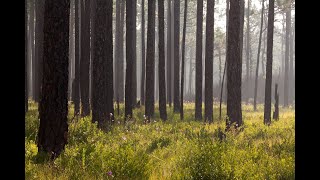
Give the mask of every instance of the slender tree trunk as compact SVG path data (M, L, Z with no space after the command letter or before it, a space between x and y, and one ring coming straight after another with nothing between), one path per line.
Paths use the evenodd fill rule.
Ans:
M275 95L274 93L275 99L275 106L274 104L275 110L273 115L273 119L278 120L279 120L279 99L278 88L278 84L275 84Z
M222 79L221 75L222 71L222 66L221 62L222 64L221 57L221 49L222 48L218 47L218 51L219 61L219 79L220 89L222 86Z
M120 11L120 33L119 41L120 45L119 63L119 68L117 72L118 82L118 91L117 93L119 97L119 101L122 102L124 102L124 94L125 96L124 89L124 51L124 33L125 35L124 27L125 9L126 0L121 0Z
M289 49L290 43L289 45L290 41L291 21L291 12L288 7L286 14L286 30L285 47L285 68L284 85L284 107L288 107L289 105L289 53L290 47Z
M293 26L291 22L291 7L290 9L290 27L291 25L290 30L290 35L289 50L290 48L289 53L289 62L290 60L289 67L289 94L288 103L292 104L293 102L293 98L294 94L293 92L294 88L293 84L294 80L293 67L293 33L294 29L291 27Z
M167 101L170 107L171 107L172 100L171 91L171 85L172 77L171 72L172 74L171 67L172 61L171 57L172 55L171 48L171 43L172 39L171 34L172 33L171 30L172 29L171 24L172 23L171 20L172 17L171 12L171 0L168 0L167 20L167 55L167 63L166 61L167 67L167 87Z
M52 159L56 158L64 148L67 142L68 130L67 116L68 114L68 104L67 100L68 90L68 70L69 22L70 1L62 1L46 0L44 8L44 26L43 31L44 35L43 44L43 75L41 93L41 97L39 105L39 110L40 124L38 134L37 143L39 152L43 151L50 154ZM54 45L59 43L59 46ZM58 27L60 28L53 28Z
M107 27L112 27L112 1L96 0L96 6L95 11L96 13L94 33L96 35L94 41L94 47L104 47L102 48L94 48L93 70L93 74L92 113L92 121L94 122L98 121L98 127L100 128L104 127L105 124L110 125L111 121L113 118L113 69L112 36L112 28L104 28Z
M132 97L132 108L135 108L137 101L136 102L137 96L137 83L136 62L136 35L137 37L136 28L136 13L137 15L136 4L137 4L136 0L131 0L133 4L132 9L133 7L132 18L133 24L132 33L133 47L132 54L130 55L132 58L133 63L132 76L132 93L131 91Z
M182 58L181 75L181 87L180 98L181 96L180 103L180 119L183 120L183 98L184 76L184 72L185 62L184 64L185 58L185 43L186 29L187 13L188 3L187 1L189 0L185 0L184 15L183 30L182 47Z
M79 0L75 0L75 76L73 84L74 102L74 111L75 115L79 115L80 113L80 71L80 50L81 52L80 46L81 46L79 37L80 31L80 13L79 15L80 7L80 2Z
M43 49L43 24L44 18L43 20L44 8L44 2L41 0L36 0L35 9L36 16L35 29L35 64L36 62L35 71L36 74L35 79L36 86L35 90L36 94L35 99L36 102L39 102L41 94L40 93L41 87L42 73L42 69Z
M132 93L133 85L133 77L132 79L133 74L134 56L135 47L135 42L133 36L135 36L134 32L135 32L134 28L135 30L134 18L135 18L134 14L134 10L135 4L134 6L135 1L130 0L126 0L126 73L125 94L125 118L132 118L133 116L132 111L133 105L132 107L133 101L132 103L133 97Z
M27 31L28 25L27 26L28 21L27 6L27 0L25 0L25 29L24 27L25 35L25 114L28 110L28 77L27 73L28 65L28 35Z
M240 60L242 65L243 63L243 50L244 44L243 46L244 42L243 44L244 36L244 27L245 11L244 13L245 9L245 4L244 0L240 0ZM244 92L248 92L246 94L248 98L249 96L249 82L247 82L247 86L246 86L248 90ZM241 95L243 95L242 93ZM242 75L242 72L241 73ZM249 74L250 76L250 73Z
M120 5L121 7L121 0L116 0L116 19L115 36L115 75L115 87L114 96L117 101L118 104L119 102L119 78L120 60L120 41L120 37L122 34L120 36L120 31L121 21L120 23L121 10Z
M141 5L141 14L142 18L141 19L141 52L142 50L141 57L142 64L141 71L141 88L140 86L141 94L141 104L144 105L145 103L145 59L146 61L145 54L145 19L144 8L145 0L142 0Z
M247 9L247 14L246 35L246 87L246 99L247 101L249 97L248 94L250 79L251 78L250 75L250 44L250 4L251 4L250 0L248 0Z
M155 1L153 0L148 0L148 20L147 27L148 25L147 34L147 48L146 69L146 93L145 98L146 96L145 107L145 114L149 120L153 115L154 109L154 76L155 48L155 40L154 38L155 34L154 28L155 30Z
M93 83L93 68L94 52L95 46L94 48L95 34L95 27L96 11L95 13L96 5L96 0L91 0L90 6L91 4L90 14L91 24L90 22L91 27L90 34L90 103L92 106Z
M269 5L268 22L267 41L267 54L266 71L266 75L265 92L265 96L264 115L264 124L269 125L271 124L271 97L272 77L272 71L273 51L273 41L274 21L274 0L269 0Z
M197 120L201 120L202 118L202 41L203 21L203 0L198 0L197 3L197 21L196 40L196 62L195 81L195 119Z
M207 121L210 123L214 122L213 121L213 58L214 46L213 48L214 36L214 4L215 6L214 0L208 0L207 3L207 8L206 29L206 44L205 65L205 121Z
M179 55L180 50L179 46L180 22L180 1L178 0L174 0L174 42L174 98L174 112L179 112L180 108L179 95L179 88L180 90L179 83L179 78L180 80L179 74L180 70Z
M189 93L188 93L191 99L192 93L192 60L194 56L193 56L194 54L193 49L194 48L190 47L190 51L189 64Z
M158 70L159 76L158 74L159 80L159 105L160 117L162 120L166 120L167 119L166 104L166 83L164 73L165 75L165 47L164 40L165 42L164 33L164 0L158 0L158 4L159 32L159 59Z
M227 49L228 42L228 32L229 18L230 2L230 0L226 0L226 23L227 21L226 26L226 48L225 53L226 51L226 57L225 55L226 60L224 61L228 62L227 61L228 52L227 54L228 48ZM229 82L225 81L225 92L223 98L224 96L223 100L226 104L227 102L227 92L228 94L227 87L227 83ZM227 68L227 63L225 63L226 67L224 68ZM226 77L227 80L227 74L225 75Z
M264 6L264 0L262 0L261 18L260 32L259 37L258 51L257 58L256 73L255 80L254 97L254 111L258 110L257 109L256 107L257 97L258 83L259 67L259 59L260 55L261 43L263 27L263 22Z
M89 76L90 54L90 28L89 24L90 12L90 1L88 0L84 0L80 2L81 6L81 33L80 37L81 39L81 43L80 70L80 82L81 104L81 116L84 117L90 115L89 93Z
M235 123L235 126L238 127L242 125L241 99L241 70L242 66L240 56L240 28L240 16L241 10L240 3L236 0L230 0L229 22L228 29L228 47L227 54L228 52L227 59L227 79L228 83L227 90L227 117L228 115L227 124L227 130L229 129L232 123Z
M31 73L31 77L32 83L31 81L32 97L34 101L35 99L36 94L35 89L35 54L35 46L34 42L35 34L35 0L31 0L30 5L30 20L29 29L30 37L30 41L31 47L30 45L31 53Z

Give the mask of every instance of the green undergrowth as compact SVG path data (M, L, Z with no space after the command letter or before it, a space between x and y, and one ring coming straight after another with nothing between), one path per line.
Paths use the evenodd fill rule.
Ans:
M184 106L185 118L181 121L178 113L172 114L173 109L168 106L168 121L162 122L159 118L158 108L156 105L155 116L149 124L144 124L144 107L134 110L134 118L126 123L122 120L124 115L119 116L115 112L115 122L110 132L105 132L98 129L96 124L91 123L91 116L74 120L72 105L69 111L69 141L61 155L53 162L47 161L43 155L37 153L36 137L39 124L37 106L34 102L29 102L29 110L26 116L25 127L25 171L26 179L295 179L295 133L294 108L280 108L280 121L275 121L269 126L263 125L263 106L259 104L257 113L253 111L252 105L242 105L243 112L244 130L240 132L232 130L226 133L226 139L220 141L218 134L218 128L225 129L225 121L218 120L219 113L218 104L214 104L214 123L210 124L194 120L194 104L188 102ZM120 108L120 113L123 114L123 103ZM224 105L222 114L227 113Z

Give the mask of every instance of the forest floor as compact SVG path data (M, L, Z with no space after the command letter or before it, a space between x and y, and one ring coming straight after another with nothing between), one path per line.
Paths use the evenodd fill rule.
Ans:
M148 124L144 124L144 106L134 110L134 120L125 123L116 119L123 119L124 108L121 104L120 118L115 114L116 122L110 132L104 132L98 129L96 124L91 123L91 116L72 122L73 108L69 108L69 141L61 155L53 162L44 161L37 153L36 138L39 124L37 106L34 102L29 102L29 110L26 116L25 127L25 171L26 179L133 179L267 179L295 179L295 110L291 108L280 108L280 121L275 121L269 126L263 125L263 106L259 104L257 113L253 111L252 105L242 105L244 126L244 132L231 131L226 133L226 139L220 143L218 136L218 128L225 129L225 120L218 121L219 105L214 103L214 123L208 124L194 120L194 103L184 103L185 120L181 121L178 113L172 114L173 109L168 107L168 122L162 122L159 118L159 113L157 105L155 111L155 118ZM222 114L226 114L226 109L224 105Z

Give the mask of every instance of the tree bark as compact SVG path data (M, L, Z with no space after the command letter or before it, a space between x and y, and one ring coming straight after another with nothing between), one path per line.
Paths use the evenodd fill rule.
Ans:
M132 18L133 24L132 32L133 46L132 54L129 55L132 56L133 65L132 74L132 93L131 91L132 97L132 108L135 108L137 101L136 102L137 96L137 81L136 64L136 34L136 13L137 15L136 6L136 0L131 0L133 4L132 8L133 8Z
M227 59L227 79L228 83L227 90L227 116L228 116L226 129L228 130L230 128L231 124L235 123L235 127L238 127L242 125L241 97L241 72L242 66L240 56L240 25L240 5L239 1L235 0L230 0L229 20L228 27L228 40L227 49L228 47L227 54L228 52Z
M285 68L284 85L284 107L288 107L289 105L289 60L290 40L291 22L291 12L288 7L286 14L286 29L285 46Z
M257 99L258 82L259 68L259 61L261 45L262 34L263 26L263 22L264 6L264 0L262 0L261 18L261 23L260 27L259 40L258 49L257 60L256 71L255 80L254 97L254 111L258 110L257 109L256 107Z
M92 122L98 122L98 127L102 128L106 126L109 127L114 116L113 115L114 111L113 106L113 64L112 41L112 28L104 28L107 27L112 27L112 1L96 0L96 6L95 10L96 14L95 23L95 33L94 46L98 48L94 48L93 71L93 77L92 110Z
M205 65L205 121L207 121L210 123L214 122L213 121L213 63L214 59L213 55L214 49L213 45L214 39L214 4L215 6L214 0L208 0L207 3L207 8L206 29L206 44Z
M28 68L28 35L27 31L28 25L27 26L28 21L27 6L27 0L25 0L25 29L24 27L25 35L25 114L28 110L28 72L27 74Z
M120 5L121 7L121 0L116 0L116 19L115 36L115 75L115 87L114 96L118 104L119 98L119 80L120 62L120 40L119 42L121 34L120 33L120 29L121 25L120 18L121 14L121 10Z
M185 58L185 46L186 26L187 16L188 0L185 0L184 15L183 30L182 47L182 58L181 75L181 87L180 98L181 96L180 103L180 119L183 120L183 96L184 84L184 80Z
M79 0L75 0L75 76L73 84L74 102L74 113L75 115L79 115L80 113L80 96L79 98L80 92L80 53L81 49L80 48L81 44L80 43L80 13L79 15L80 7L80 2Z
M133 76L134 56L135 47L134 46L135 44L133 36L135 36L134 31L135 27L134 20L135 16L134 15L134 10L135 4L134 6L135 1L130 0L126 0L126 73L125 94L125 118L132 118L133 98L132 92L133 86L133 80L132 76Z
M179 54L180 50L179 46L180 34L180 1L178 0L174 0L174 43L174 95L173 99L174 103L174 112L179 112L180 108L179 95L179 89L180 89L179 85L179 81L180 77L179 78L180 67Z
M141 94L141 104L144 105L145 103L145 59L146 61L145 54L145 19L144 8L145 0L142 0L141 5L141 39L141 59L142 63L141 72L141 88L140 86Z
M146 93L145 98L146 96L145 107L145 114L149 120L153 115L154 109L154 72L155 64L154 66L155 58L155 37L154 39L155 33L155 5L155 1L153 0L148 0L148 22L147 27L148 25L147 34L147 48L146 69Z
M68 70L69 22L70 1L63 1L47 0L44 7L44 27L43 31L44 35L43 44L43 75L41 93L41 97L39 105L39 110L40 124L38 134L37 143L39 152L43 151L51 154L51 159L56 158L64 148L67 142L68 130L67 116L68 112L67 92L68 88Z
M90 0L82 0L80 4L81 4L81 16L80 20L81 24L81 33L80 37L81 39L81 43L80 70L80 82L81 104L81 116L84 117L90 115L89 91L89 77L90 55L90 4Z
M267 54L266 71L266 75L265 92L265 96L264 115L264 124L269 125L271 124L271 97L272 77L272 71L273 51L273 41L274 21L274 0L269 0L269 10L268 17L267 46Z
M158 0L158 8L159 28L159 62L158 66L159 88L159 104L160 118L163 120L167 120L166 103L166 83L164 73L165 75L165 47L164 40L165 42L164 33L164 0Z
M171 0L168 0L167 19L167 55L167 63L166 61L167 69L167 89L167 101L169 105L170 106L171 106L172 100L171 86L172 76L171 72L172 74L171 68L172 70L171 63L172 65L172 60L171 55L172 57L171 44L172 39L171 32L172 34L171 29L172 29L171 24L172 23L171 21L172 17L171 12Z
M196 63L195 82L195 119L197 120L201 120L202 118L202 41L203 21L203 0L198 0L197 3L197 21L196 40Z
M125 5L126 1L125 0L121 0L120 13L120 33L119 42L120 42L119 67L118 71L116 72L119 80L118 85L118 90L119 100L120 102L124 102L125 91L124 86L125 86L124 81L124 33L125 35L124 27L125 9Z
M247 91L248 93L250 81L250 50L251 47L250 44L250 13L250 0L248 0L247 9L247 14L246 35L246 87L246 93ZM246 94L246 99L247 101L249 97L248 94L247 92Z
M274 104L275 110L273 114L273 119L278 120L279 120L279 99L278 88L278 84L275 84L275 95L274 93L275 99L275 106Z

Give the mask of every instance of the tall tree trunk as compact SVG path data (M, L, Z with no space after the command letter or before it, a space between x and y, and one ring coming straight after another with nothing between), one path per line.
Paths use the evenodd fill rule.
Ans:
M79 0L75 0L75 76L73 84L73 90L72 90L74 94L74 113L75 115L79 115L80 113L80 73L80 53L81 49L80 48L81 44L80 43L80 20L80 13L79 15L80 7L80 2Z
M289 53L290 53L289 60L290 61L289 66L289 96L288 100L289 104L292 104L293 102L293 98L294 94L293 92L294 88L293 84L294 82L293 65L293 34L294 29L291 27L293 26L291 22L290 23L290 35L289 50L290 48ZM290 20L291 18L291 8L289 9L290 13Z
M136 62L136 27L136 16L137 12L136 7L136 0L131 0L133 4L132 8L133 8L132 18L133 24L132 33L133 47L132 54L129 55L132 57L133 64L132 75L132 93L131 91L132 97L132 108L135 108L137 96L137 83Z
M185 46L186 26L187 16L188 0L185 0L184 15L183 30L182 47L182 58L181 75L181 87L180 98L181 96L180 103L180 119L183 120L183 98L184 82L184 72L185 64L184 66L185 56Z
M250 80L250 48L250 30L250 4L251 4L250 0L248 0L247 9L247 14L246 35L246 87L246 99L247 101L249 97L248 95Z
M244 14L245 8L245 4L244 0L240 0L240 60L242 65L243 63L243 49L244 45L243 41L244 37L244 22L245 12ZM244 91L247 92L247 97L249 97L249 93L248 93L249 91ZM246 86L248 89L249 90L249 86ZM247 82L247 85L249 85L249 82ZM242 75L242 72L241 73ZM250 76L250 73L249 74Z
M197 3L197 21L196 40L196 62L195 81L195 119L197 120L201 120L202 118L202 41L203 21L203 0L198 0Z
M192 91L192 68L193 70L192 65L192 60L194 56L194 52L193 47L190 47L190 51L189 64L189 93L188 93L191 99Z
M31 81L32 97L34 101L35 99L35 64L35 46L34 41L35 35L34 30L35 32L35 0L32 0L30 3L30 22L29 27L30 39L31 59L30 57L31 61L31 77L32 83Z
M286 15L286 30L285 47L285 68L284 85L284 107L288 107L289 103L289 60L290 40L291 22L291 12L289 8L287 8Z
M121 34L120 36L120 31L121 21L120 23L121 10L120 5L121 7L121 0L116 0L116 19L115 36L115 75L114 73L115 77L114 92L115 93L114 96L118 104L119 98L119 78L120 60L120 40L119 42Z
M142 63L141 72L141 88L140 86L141 94L141 104L144 105L145 103L145 59L146 61L145 54L145 19L144 8L145 0L142 0L141 5L141 39L141 59Z
M180 67L179 58L179 54L180 50L179 46L180 26L180 1L178 0L174 0L174 42L174 95L173 99L174 103L174 112L179 112L180 108L179 97L179 78Z
M242 125L241 99L241 72L242 66L240 56L240 28L240 9L241 9L239 1L235 0L230 0L229 22L228 25L228 41L227 45L228 47L227 54L228 52L227 59L227 79L228 83L227 90L227 117L228 115L227 124L227 130L229 129L232 123L235 123L235 126L238 127Z
M275 95L274 93L275 99L275 106L274 104L275 110L273 115L273 119L278 120L279 120L279 98L278 89L278 85L276 82L275 87Z
M125 118L131 118L133 117L132 110L132 102L133 98L132 93L133 85L132 81L133 81L132 75L133 77L133 70L134 60L133 56L135 48L134 47L134 40L133 40L135 24L134 26L134 9L133 11L134 6L134 2L130 0L126 0L126 69L125 98Z
M90 7L91 5L90 14L90 86L89 84L90 90L90 104L92 104L93 85L93 68L94 52L95 46L94 48L95 34L95 25L96 11L95 13L96 5L96 0L91 0Z
M28 21L27 6L27 0L25 0L25 29L24 27L25 35L25 114L28 110L28 79L27 81L28 77L28 72L27 74L28 68L28 35L27 31L28 25L27 26Z
M222 79L221 75L222 71L222 67L221 54L221 47L218 47L218 51L219 61L219 84L221 89L222 85Z
M125 12L125 8L126 0L121 0L120 11L120 32L119 43L120 41L119 67L118 71L116 72L118 77L119 82L118 83L118 90L119 100L120 102L124 102L125 88L124 79L124 42L124 24Z
M162 120L166 120L167 118L166 105L166 83L164 73L165 75L165 49L164 27L164 0L158 0L158 8L159 28L159 62L158 66L159 88L159 105L160 117Z
M258 110L257 109L256 107L257 97L258 83L259 67L259 59L260 55L261 43L263 27L263 22L264 6L264 0L262 0L261 18L260 32L259 37L258 51L257 58L256 72L255 79L254 98L254 111Z
M214 0L208 0L207 3L207 7L206 28L206 44L205 65L205 121L207 121L210 123L214 122L213 121L213 58L214 46L213 48L214 36L214 4L215 6Z
M67 142L68 130L67 116L68 112L67 92L68 88L68 70L69 22L70 1L64 1L46 0L44 8L44 27L43 31L44 35L43 44L43 75L41 93L41 97L39 105L39 110L40 124L38 132L38 141L37 143L39 152L43 151L51 154L51 159L56 158L64 148ZM59 47L55 45L59 43Z
M98 121L98 127L102 128L105 124L110 125L111 121L113 118L113 88L113 69L112 36L112 28L104 28L107 27L112 27L112 1L96 0L96 6L95 10L96 14L95 23L95 35L94 46L102 48L95 48L94 52L93 67L93 74L92 113L92 121L94 122Z
M43 21L44 21L43 17L44 11L43 12L44 6L44 2L41 0L36 0L35 9L36 22L35 23L35 64L36 62L35 69L35 82L36 86L35 91L35 101L38 102L39 102L41 94L40 93L41 87L42 73L42 69L43 49Z
M266 71L266 75L265 92L265 96L264 115L264 124L269 125L271 124L271 97L272 77L272 71L273 51L273 41L274 21L274 0L269 0L269 10L268 17L267 46L267 54Z
M171 55L172 57L171 44L172 39L171 32L172 34L171 29L172 29L171 24L172 23L171 20L172 17L171 12L171 0L168 0L167 5L168 3L167 16L167 52L167 63L166 61L167 69L167 89L167 101L169 105L170 106L171 106L172 100L171 87L172 75L171 66L172 62Z
M80 37L81 39L81 43L80 70L80 82L81 102L81 116L84 117L90 115L89 93L89 76L90 54L90 28L89 24L90 16L90 1L88 0L82 0L80 4L81 4L81 16L80 20L81 24L81 33Z
M147 47L146 68L146 93L145 98L146 96L145 107L145 115L149 118L153 116L154 108L154 76L155 48L155 38L154 40L155 32L155 5L155 1L153 0L148 0L148 22L147 27L148 25L147 32Z

